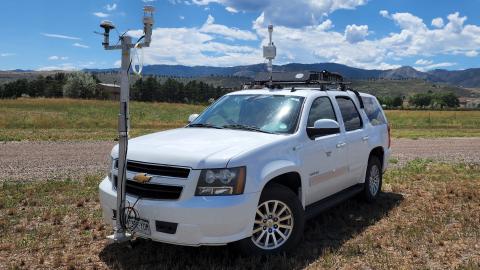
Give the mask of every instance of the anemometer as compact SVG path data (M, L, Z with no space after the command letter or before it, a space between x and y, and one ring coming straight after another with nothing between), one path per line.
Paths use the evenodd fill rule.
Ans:
M111 30L115 29L115 25L110 21L102 21L100 25L104 30L103 34L104 38L102 44L105 50L121 50L121 74L120 97L120 111L118 121L119 149L118 170L117 186L116 225L114 234L108 237L115 242L122 242L130 240L130 235L127 234L126 226L125 222L126 208L125 190L126 184L128 138L129 122L129 79L128 74L131 67L135 73L140 74L142 70L142 63L139 63L138 71L132 63L131 54L131 49L140 49L150 46L152 33L152 29L154 22L153 14L155 10L153 6L145 6L143 10L144 12L143 20L144 28L144 35L138 39L136 43L132 43L132 37L128 36L127 32L119 36L119 44L111 46L109 42Z

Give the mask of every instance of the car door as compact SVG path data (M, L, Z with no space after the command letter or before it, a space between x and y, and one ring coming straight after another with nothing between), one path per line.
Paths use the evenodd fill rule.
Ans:
M343 124L345 128L346 146L348 153L347 157L349 172L349 186L353 185L359 182L364 173L364 171L368 161L368 154L369 146L368 142L369 138L364 127L363 121L358 109L350 96L337 96L336 100L343 120Z
M337 134L328 135L319 137L309 137L304 149L304 162L306 171L308 175L308 182L309 186L307 194L306 203L309 204L329 196L341 190L345 187L348 177L347 173L348 169L346 161L346 148L336 146L344 143L345 136L341 131ZM322 119L330 119L338 121L330 98L326 96L315 98L310 108L307 123L307 127L313 127L314 121Z

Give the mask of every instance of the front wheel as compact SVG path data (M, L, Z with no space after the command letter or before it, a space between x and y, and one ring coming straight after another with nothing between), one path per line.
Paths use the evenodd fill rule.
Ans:
M304 210L296 194L286 187L281 185L272 184L265 189L262 194L256 210L255 220L251 237L239 241L239 246L243 252L250 255L257 254L274 254L289 251L299 243L303 235L304 221Z

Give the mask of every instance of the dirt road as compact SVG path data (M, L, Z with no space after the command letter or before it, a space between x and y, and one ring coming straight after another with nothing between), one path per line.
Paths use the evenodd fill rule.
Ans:
M0 181L19 180L29 181L47 179L82 179L85 175L89 174L106 172L108 156L115 142L7 142L0 144ZM392 159L397 163L393 166L400 166L415 158L430 158L436 160L451 162L457 162L480 163L480 138L444 138L442 139L420 139L416 140L406 139L394 139L392 143Z

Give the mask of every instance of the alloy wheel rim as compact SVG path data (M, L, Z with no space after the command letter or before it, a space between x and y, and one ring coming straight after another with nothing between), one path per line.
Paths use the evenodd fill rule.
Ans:
M378 167L375 165L373 165L370 170L369 185L370 191L373 196L375 196L377 193L379 188L380 180L380 175Z
M270 250L275 249L283 245L289 238L292 232L294 224L294 218L291 209L283 202L276 200L270 200L264 202L257 207L253 231L251 239L254 244L258 247L265 250Z

